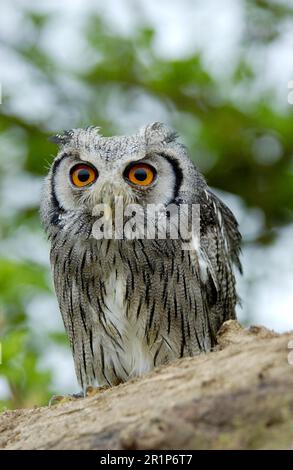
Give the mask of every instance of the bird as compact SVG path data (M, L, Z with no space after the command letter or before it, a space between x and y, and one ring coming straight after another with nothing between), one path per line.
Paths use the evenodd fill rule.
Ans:
M146 125L132 135L104 137L99 127L76 128L56 135L51 139L58 145L58 152L44 180L40 209L41 220L50 243L50 261L56 295L73 356L77 379L81 388L114 386L176 360L208 352L216 346L216 334L225 321L236 318L235 308L239 300L236 290L235 269L241 270L241 237L236 219L230 209L213 193L174 130L164 123L156 122ZM110 207L103 213L105 225L111 211L120 216L120 209L115 211L117 199L126 206L134 204L146 212L146 208L159 206L162 214L166 212L166 220L172 219L172 211L166 211L168 207L179 208L195 206L200 208L200 218L196 232L191 229L189 239L171 238L168 229L165 237L127 237L123 234L117 237L96 237L94 227L99 220L97 207ZM156 226L154 213L150 211L151 227ZM116 228L113 218L109 227ZM182 246L188 242L188 250Z

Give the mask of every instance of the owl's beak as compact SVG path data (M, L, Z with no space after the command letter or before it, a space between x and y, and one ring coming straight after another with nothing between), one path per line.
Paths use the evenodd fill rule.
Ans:
M96 203L98 204L102 203L104 207L103 209L105 221L109 221L114 216L116 209L121 212L121 206L129 204L134 202L133 198L130 193L126 192L124 187L115 183L111 183L107 181L99 188L99 191L96 197ZM119 208L116 207L118 200L119 202Z

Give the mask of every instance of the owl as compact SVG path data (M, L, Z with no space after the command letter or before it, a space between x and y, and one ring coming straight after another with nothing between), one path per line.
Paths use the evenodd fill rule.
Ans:
M78 381L83 390L90 386L112 386L149 371L153 368L186 356L193 356L209 351L215 346L217 332L224 321L235 318L235 306L237 302L233 265L242 270L239 259L241 238L235 218L226 205L212 192L188 155L186 148L179 142L176 133L163 124L157 122L146 126L131 136L102 137L99 128L73 129L53 138L60 148L45 180L41 204L41 219L51 245L50 258L56 295L72 351ZM200 218L197 231L191 228L189 240L170 236L168 229L165 237L128 237L124 235L108 237L97 237L94 228L99 219L96 208L103 204L105 220L109 220L109 213L121 216L120 209L114 208L118 200L126 205L135 204L145 214L148 207L160 207L161 215L168 206L178 208L196 206L200 207ZM150 211L151 227L157 226L153 215ZM114 229L117 220L112 217L110 225ZM166 221L172 219L172 211L168 211Z

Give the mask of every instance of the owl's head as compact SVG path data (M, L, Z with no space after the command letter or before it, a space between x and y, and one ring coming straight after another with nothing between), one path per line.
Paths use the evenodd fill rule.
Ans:
M134 203L143 205L152 204L161 204L168 205L184 199L191 200L197 189L204 184L202 177L197 171L189 158L185 147L176 140L176 134L163 123L153 123L143 128L136 134L129 136L102 137L98 128L75 129L56 136L52 139L59 145L59 152L54 160L45 183L41 212L47 226L51 223L56 225L65 213L92 214L94 207L98 204L103 203L112 204L117 196L122 197L125 203Z

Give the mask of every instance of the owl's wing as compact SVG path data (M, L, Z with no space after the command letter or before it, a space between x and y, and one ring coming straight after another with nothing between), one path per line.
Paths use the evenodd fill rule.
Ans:
M235 319L235 309L237 298L235 287L235 279L233 271L233 264L241 271L241 264L239 259L241 236L238 229L238 224L233 214L227 206L215 195L210 190L205 190L200 205L200 255L205 273L201 276L202 290L205 294L205 299L209 313L210 326L214 336L223 322L229 319Z

